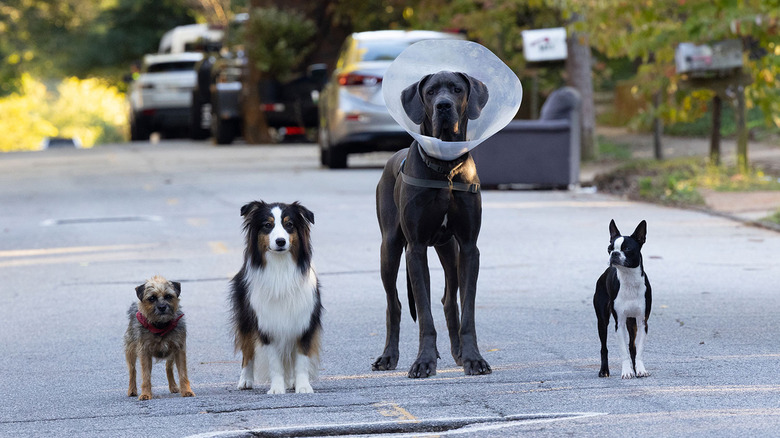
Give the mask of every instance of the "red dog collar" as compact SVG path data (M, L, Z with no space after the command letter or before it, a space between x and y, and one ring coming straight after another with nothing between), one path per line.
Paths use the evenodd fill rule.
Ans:
M147 329L151 332L160 336L164 336L171 331L177 326L178 322L184 315L184 314L179 315L177 318L171 321L163 328L158 328L151 324L139 310L136 314L137 320Z

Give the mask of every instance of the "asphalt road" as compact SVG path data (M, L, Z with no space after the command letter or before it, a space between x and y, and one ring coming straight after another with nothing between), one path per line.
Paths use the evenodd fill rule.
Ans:
M384 155L357 157L349 170L331 171L319 168L315 145L213 147L209 143L169 142L154 145L138 143L83 150L58 150L0 155L0 436L152 436L156 437L213 436L451 435L470 436L777 436L780 429L780 340L778 328L780 234L700 213L631 202L585 191L485 191L480 249L482 254L477 301L477 327L481 351L493 368L492 375L466 378L450 356L441 306L433 307L439 333L439 374L422 381L405 377L417 351L417 329L404 307L399 368L396 372L372 372L369 365L382 350L384 338L384 298L378 271L379 231L375 218L374 191ZM254 199L289 202L299 200L314 212L313 243L326 311L323 359L314 394L265 395L266 387L238 392L239 357L234 355L227 320L227 281L242 264L241 205ZM648 221L648 238L643 254L655 295L645 358L650 378L620 380L616 335L610 336L612 378L598 379L599 346L591 300L594 282L607 264L608 224L612 217L626 234L643 218ZM182 282L182 304L187 317L189 372L196 398L168 394L163 363L154 365L154 399L142 402L126 396L127 378L122 339L134 287L155 273ZM443 290L442 274L431 252L432 283L436 296Z

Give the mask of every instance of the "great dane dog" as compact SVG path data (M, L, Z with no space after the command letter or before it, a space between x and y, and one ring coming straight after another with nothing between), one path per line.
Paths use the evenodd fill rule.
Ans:
M387 299L386 327L387 331L384 352L372 365L373 371L396 369L399 356L399 329L401 310L396 283L402 252L406 250L407 288L411 317L416 320L419 314L419 348L417 357L407 374L411 379L436 375L438 354L434 322L432 318L427 248L433 245L445 272L445 289L442 301L451 344L451 354L467 375L489 374L492 370L479 352L475 328L475 300L480 254L476 244L481 224L481 197L475 163L468 152L451 161L443 161L427 155L415 140L409 148L398 152L389 159L377 187L377 213L382 235L381 256L381 276ZM420 81L403 90L401 97L404 110L412 121L421 126L421 134L447 141L465 141L468 120L477 119L488 100L488 89L482 82L463 73L442 72L423 77ZM458 307L458 289L460 301L460 313Z

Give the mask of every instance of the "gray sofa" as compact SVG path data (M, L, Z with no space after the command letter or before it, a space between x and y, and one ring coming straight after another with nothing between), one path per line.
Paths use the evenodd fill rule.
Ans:
M579 183L581 115L581 101L579 93L572 87L563 87L551 93L541 109L540 120L514 120L503 129L471 151L482 185L488 188L496 187L563 188Z

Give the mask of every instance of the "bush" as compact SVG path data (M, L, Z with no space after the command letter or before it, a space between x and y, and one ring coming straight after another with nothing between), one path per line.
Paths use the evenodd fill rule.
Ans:
M28 75L23 75L20 92L0 99L0 132L5 133L0 138L0 151L37 150L45 137L78 137L84 147L91 147L97 144L122 141L126 138L127 126L127 113L124 95L114 87L94 78L81 80L76 78L67 78L58 85L55 92L50 92L44 84Z

